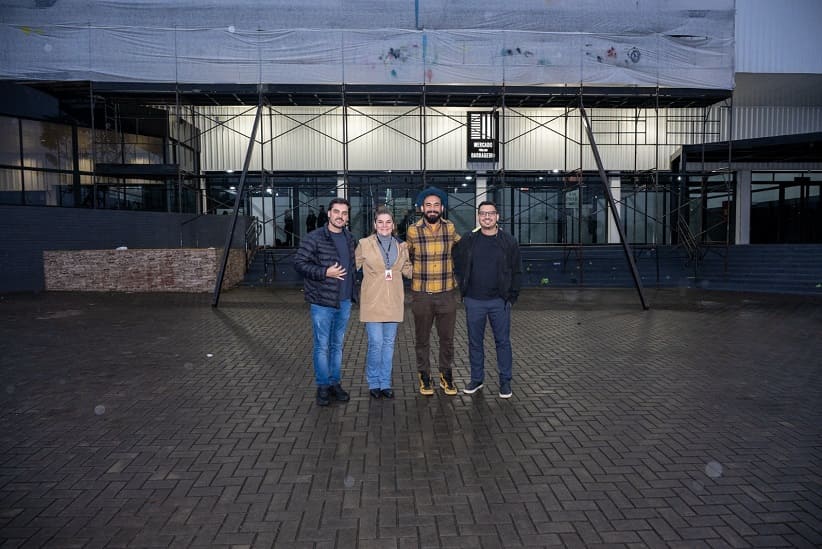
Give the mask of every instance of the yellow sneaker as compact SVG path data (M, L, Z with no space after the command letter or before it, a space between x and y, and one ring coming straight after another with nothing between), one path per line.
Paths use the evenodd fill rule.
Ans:
M440 372L440 386L444 391L445 395L455 395L459 392L453 382L451 369L445 372L446 373Z
M428 373L420 372L418 373L419 383L419 390L422 395L433 395L434 391L432 387L431 382L430 376Z

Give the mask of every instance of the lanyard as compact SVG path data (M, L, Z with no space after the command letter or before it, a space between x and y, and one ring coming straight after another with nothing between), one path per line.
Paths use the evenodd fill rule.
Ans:
M392 244L394 240L392 236L389 241L387 250L383 245L379 237L377 237L377 241L385 256L385 265L387 270L390 266L390 260L389 256L391 249Z

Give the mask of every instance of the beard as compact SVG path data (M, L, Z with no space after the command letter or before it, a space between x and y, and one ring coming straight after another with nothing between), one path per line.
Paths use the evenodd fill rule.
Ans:
M433 224L437 223L440 219L441 217L441 213L437 212L426 212L425 214L425 218L429 223Z

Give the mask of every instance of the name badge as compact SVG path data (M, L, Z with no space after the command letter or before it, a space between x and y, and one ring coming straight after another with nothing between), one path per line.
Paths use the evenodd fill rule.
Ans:
M385 272L385 280L389 281L393 280L393 274L391 269L386 269Z

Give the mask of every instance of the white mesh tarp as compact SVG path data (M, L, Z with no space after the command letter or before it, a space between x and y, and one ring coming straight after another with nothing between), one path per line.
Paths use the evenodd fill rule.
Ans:
M365 84L564 85L650 86L733 89L734 0L510 0L377 0L290 2L279 0L268 1L12 0L0 4L0 79L72 80L200 83Z

